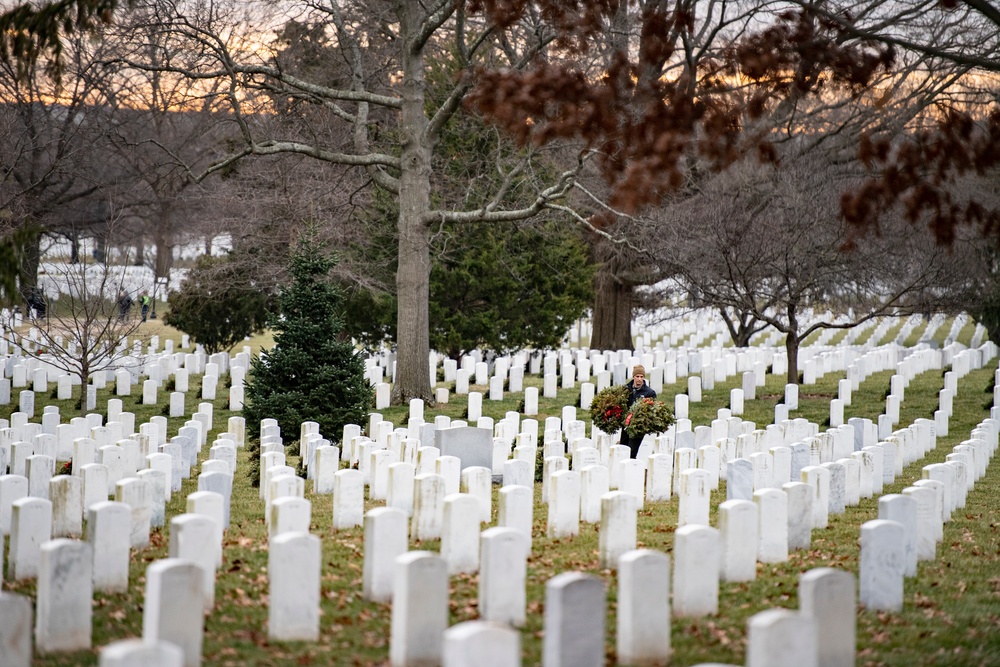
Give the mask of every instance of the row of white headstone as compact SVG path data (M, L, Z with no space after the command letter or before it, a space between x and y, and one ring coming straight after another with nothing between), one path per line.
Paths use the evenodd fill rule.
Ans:
M866 524L862 532L862 544L867 545L862 588L862 598L870 608L885 608L896 609L902 605L902 583L903 569L898 572L886 572L879 552L900 545L906 545L907 563L906 574L915 574L916 569L917 517L917 507L921 509L920 535L926 535L929 529L933 529L937 518L936 530L940 531L940 524L948 517L938 512L924 512L928 507L927 503L920 504L907 496L923 496L933 501L932 494L943 496L942 483L931 478L914 487L906 489L903 495L886 496L880 499L880 521ZM723 580L739 580L739 572L756 573L755 561L759 559L768 562L785 559L787 555L789 530L783 530L788 514L788 501L784 492L774 489L765 489L754 492L756 504L738 500L727 501L720 509L720 522L733 526L761 526L760 537L747 539L745 532L732 532L727 543L731 548L722 550L729 558L716 558L724 561L728 567L723 567ZM392 556L393 549L405 551L406 541L406 520L403 514L380 509L371 511L366 519L366 573L365 586L368 591L386 590L384 583L381 589L376 585L378 568L374 563L383 562L383 582L389 581L384 565L389 559L383 552L381 560L375 555L380 544ZM615 526L613 517L634 516L635 501L642 496L621 492L600 497L605 509L604 517L612 524L603 526L601 532L602 542L601 547L602 561L609 563L614 561L616 541L613 536L623 535L634 535L634 517L631 521L625 520L623 526ZM949 456L950 473L942 472L945 487L953 481L952 477L969 482L963 471L964 464L957 457L972 457L978 450L982 464L982 458L991 448L986 445L988 440L996 441L996 423L990 420L973 433L974 439L957 447L955 452ZM450 571L459 573L475 566L472 545L475 541L467 538L473 529L468 527L464 530L466 538L453 534L446 530L442 538L442 554ZM465 505L466 521L451 520L446 522L453 527L457 525L473 526L491 515L483 506L482 496L473 492L473 485L469 484L467 490L472 498L462 499L460 494L456 496L446 496L443 504L449 517L455 515L457 506ZM830 462L827 467L833 474L828 477L841 481L840 468L853 469L860 474L861 466L851 466L844 463ZM805 543L801 546L807 546L813 517L811 512L797 512L801 518L798 522L805 530ZM518 486L506 486L501 493L501 516L510 514L504 511L508 498L515 497ZM570 492L562 505L569 509L564 513L571 514L580 505L579 494ZM793 486L808 491L798 495L807 507L816 493L809 491L809 484L797 484ZM847 492L840 491L841 484L834 482L834 493L825 495L833 497L835 506L841 504ZM467 469L461 473L463 481L476 477L482 479L487 471ZM900 443L898 447L900 466L911 463L901 455L917 451ZM557 501L550 501L550 532L558 523L558 510L553 511L552 504L561 504ZM925 468L924 476L928 478L938 477L937 471L943 471L942 464ZM389 463L389 476L394 468L403 469L413 465L402 463ZM383 461L372 452L372 468L376 470ZM933 437L932 429L922 423L921 435ZM925 448L928 439L924 436L919 451L920 457L930 448ZM554 479L571 478L570 474L552 473ZM879 536L900 531L905 530L902 540L900 535L892 534L888 538ZM697 581L697 577L687 576L681 578L685 582ZM871 425L862 422L861 426L868 426L860 438L866 437ZM699 553L694 562L703 562L706 554ZM821 468L814 477L821 480L825 477ZM812 484L817 488L829 489L828 479L828 484ZM335 475L350 475L355 471L339 471ZM578 488L577 484L570 483L563 485L568 489ZM810 480L813 470L806 470L804 477ZM385 536L386 532L396 535L394 539ZM417 448L418 455L425 452L425 448ZM930 558L935 553L931 541ZM824 503L829 512L830 498ZM641 490L642 475L638 475L639 486ZM369 536L369 532L379 534L378 538ZM683 525L686 513L681 511ZM553 496L560 497L561 493L557 490ZM624 469L630 464L622 460ZM623 508L615 511L616 503ZM820 448L814 446L813 451L819 452ZM592 471L602 466L591 466ZM872 487L870 475L868 488ZM704 514L707 522L707 506ZM413 526L420 525L415 519ZM855 488L862 486L860 480ZM897 530L896 523L903 527ZM854 444L853 433L850 444ZM554 484L557 489L561 481ZM465 545L464 549L455 546ZM898 590L900 595L891 592ZM890 483L893 475L890 471ZM900 521L891 521L897 517ZM627 478L627 473L621 476ZM847 474L844 480L846 486Z
M478 522L483 520L484 512L481 498L483 494L476 494L471 492L479 486L482 486L485 476L482 471L467 469L469 473L464 475L465 471L459 471L465 483L465 494L457 494L459 498L449 498L456 514L461 514L464 512L465 517L477 516L476 524L476 533L479 528ZM446 563L451 563L454 559L459 565L449 565L449 568L463 568L461 555L467 555L470 550L461 548L461 544L466 544L470 542L467 535L472 531L459 529L454 531L455 535L450 541L450 546L446 549L444 545L446 540L444 535L442 535L442 557L447 553L453 559L445 558ZM274 490L272 501L272 507L281 507L286 504L290 507L295 507L291 503L284 503L285 498L294 499L302 495L298 488L298 483L294 484L291 491L285 492L279 488L275 490L273 482L282 475L274 475L265 488ZM635 496L627 493L623 493L618 497L625 498L622 502L627 506L634 501ZM291 528L288 530L279 530L272 534L275 537L280 537L285 534L295 534L299 532ZM340 457L334 456L330 457L326 456L325 452L317 457L317 461L321 461L327 458L331 458L334 462ZM274 522L280 525L286 523L293 526L296 523L301 526L301 522L283 522L279 520ZM373 453L372 468L374 470L378 468L378 464L374 457L377 456ZM620 531L616 531L610 528L606 532L610 535ZM462 524L461 519L449 522L458 525ZM514 492L518 485L511 485L510 492ZM276 628L281 628L281 623L276 621L274 624ZM437 460L449 457L438 457L435 460L435 466L437 469ZM335 474L354 472L355 471L339 471ZM279 515L282 514L281 510L275 510L275 514ZM272 511L265 514L269 519L272 515ZM404 518L404 530L403 534L405 540L405 529L406 523ZM309 523L308 519L304 522L307 529ZM179 525L177 532L180 534L182 530ZM322 446L316 448L317 452L323 448ZM374 547L370 550L374 553L377 549ZM263 455L272 454L277 452L268 452ZM514 493L507 493L506 495L514 496ZM366 545L368 539L367 530L366 532ZM298 608L301 606L297 604L293 607ZM530 513L528 524L530 528ZM610 512L609 515L614 515L614 512ZM487 468L485 472L491 472ZM577 503L571 503L571 505L577 505ZM464 509L458 509L464 505ZM612 540L611 546L615 545ZM527 506L530 508L530 501ZM366 554L369 550L366 547ZM288 471L283 471L286 475ZM361 495L363 499L363 489ZM373 533L377 532L373 528ZM203 589L208 587L203 585ZM556 486L560 485L557 481ZM626 510L625 515L629 514ZM457 555L459 558L453 558ZM443 518L441 523L444 524ZM269 466L266 470L270 470ZM467 497L462 498L463 495Z
M46 497L30 495L29 479L15 474L0 475L0 508L9 508L10 541L8 575L13 579L38 578L34 624L35 650L41 653L79 650L91 647L91 610L93 591L122 592L129 586L129 551L147 546L151 527L164 526L164 505L196 462L212 422L202 431L200 421L189 422L171 442L159 445L160 453L146 454L144 470L133 471L126 463L122 477L113 484L115 501L108 502L108 478L128 457L111 455L108 463L88 463L74 468L73 474L50 477ZM108 651L101 664L143 665L152 660L151 650L182 656L182 664L200 664L202 615L214 606L214 571L222 562L222 535L228 525L230 499L238 446L245 430L242 417L230 417L227 431L214 441L198 477L198 491L188 494L185 513L170 520L169 560L151 565L148 571L142 642L129 641ZM3 664L28 665L31 659L31 615L31 601L6 592L0 598L0 644L11 649ZM94 448L90 438L74 440L74 464ZM83 532L82 514L86 513L85 540L77 539ZM98 450L107 456L118 443ZM154 446L158 439L155 433L149 439ZM191 614L191 605L195 604L199 612Z
M517 633L492 631L489 624L523 625L525 563L531 540L510 520L512 500L522 495L530 534L531 489L506 485L501 491L500 526L479 532L484 516L481 498L471 492L444 496L440 555L407 551L407 518L404 510L389 507L370 510L365 516L363 592L367 599L394 602L390 655L394 664L406 665L433 658L444 660L451 640L443 622L423 605L418 615L406 607L410 599L447 601L447 575L480 571L479 610L482 623L464 628L461 651L483 650L483 641L504 641L504 662L478 664L509 664L519 653ZM771 495L784 495L778 490L755 493L756 504L745 501L727 501L720 509L721 531L693 523L676 532L673 607L674 617L718 613L718 581L738 581L755 576L757 559L766 561L781 539L779 512L765 510ZM648 614L650 605L665 605L669 596L659 591L668 585L669 562L665 555L636 552L636 496L619 490L601 497L600 555L603 565L618 568L623 587L619 592L618 648L620 661L665 659L669 652L669 612ZM903 576L916 574L916 542L927 526L940 526L943 515L924 513L924 504L907 496L930 495L932 510L942 483L934 482L879 499L880 519L862 526L861 603L871 609L900 609ZM855 584L849 574L829 596L848 603L831 606L829 599L811 604L803 593L802 608L839 610L840 619L828 618L819 624L825 631L830 623L843 632L819 636L815 626L787 611L758 615L749 624L748 665L817 664L821 653L839 653L841 661L827 664L853 664ZM601 596L576 606L579 616L556 626L587 629L581 634L567 630L553 632L546 614L546 653L554 664L587 664L585 656L601 655L603 644L603 585L593 577ZM781 634L797 628L795 647L781 647ZM995 425L987 421L980 430L996 441ZM632 599L644 613L627 614ZM630 572L632 567L643 568L641 578ZM553 579L549 595L561 588ZM582 653L576 651L582 641L589 649ZM760 525L761 538L749 535ZM600 619L600 632L595 636L595 619ZM408 574L419 567L415 582ZM563 644L555 639L567 634ZM933 474L933 465L924 471Z

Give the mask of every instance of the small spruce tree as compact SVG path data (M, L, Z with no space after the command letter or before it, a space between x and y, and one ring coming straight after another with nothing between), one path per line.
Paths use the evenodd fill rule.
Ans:
M297 455L299 428L303 421L319 422L321 433L331 440L340 434L345 423L361 423L373 403L373 388L364 376L364 362L354 343L339 336L343 326L341 292L327 277L336 260L317 249L312 241L302 240L289 260L288 272L292 280L278 295L278 312L269 316L269 325L274 332L275 346L253 360L245 390L244 415L251 440L251 483L259 485L259 451L260 421L265 418L277 419L284 440L295 439L290 454Z

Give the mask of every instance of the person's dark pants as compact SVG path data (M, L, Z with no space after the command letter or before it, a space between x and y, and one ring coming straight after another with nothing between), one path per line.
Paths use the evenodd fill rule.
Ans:
M630 449L630 459L636 459L640 447L643 440L643 436L640 436L636 438L629 438L628 445Z
M644 436L639 436L631 439L623 429L619 444L628 446L630 449L630 459L637 459L637 454L643 440Z

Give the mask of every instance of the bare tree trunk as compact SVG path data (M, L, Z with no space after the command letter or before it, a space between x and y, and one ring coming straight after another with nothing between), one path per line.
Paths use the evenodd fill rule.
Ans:
M84 353L82 360L79 376L81 380L81 394L78 406L80 411L81 416L85 416L88 412L87 407L87 388L89 381L90 373L89 364L85 354Z
M799 348L799 341L796 333L787 333L785 344L788 360L786 381L790 384L799 384L799 376L797 355Z
M41 251L40 247L41 239L41 234L36 232L26 236L24 244L21 248L21 261L18 276L20 292L23 300L27 301L28 297L37 285L37 280Z
M155 278L168 277L173 264L173 251L172 216L170 208L166 207L161 213L154 237L156 252L154 267Z
M590 344L591 349L605 350L632 349L631 326L635 287L630 284L625 284L615 278L613 267L608 263L604 263L599 266L594 279L594 293L593 332Z
M594 279L594 290L593 331L590 343L591 349L606 350L631 349L633 345L631 333L631 325L636 288L630 283L624 283L616 277L618 263L615 259L615 251L605 239L595 236L591 241L594 254L599 260ZM612 20L610 39L614 49L623 53L629 53L629 27L628 23L629 3L621 3Z
M133 266L143 266L145 261L145 253L144 240L141 236L135 243L135 256L133 262Z
M431 401L432 397L429 375L429 291L430 257L429 228L423 218L430 208L431 142L426 131L428 123L424 110L425 94L423 48L411 48L410 43L420 31L420 4L404 1L398 3L402 41L403 96L400 119L402 147L399 193L397 292L397 364L392 396L393 403L403 404L413 398Z
M792 384L799 384L799 379L798 361L797 357L800 344L800 340L798 334L798 329L796 309L795 305L789 304L787 308L788 322L788 329L785 342L786 352L788 358L787 377L787 383Z

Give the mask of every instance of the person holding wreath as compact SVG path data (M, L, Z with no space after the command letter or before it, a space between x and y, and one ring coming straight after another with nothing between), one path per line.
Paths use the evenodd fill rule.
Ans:
M635 365L632 372L632 380L625 385L629 392L626 406L630 409L637 399L655 399L657 394L645 381L645 368L641 365ZM635 459L642 441L645 434L639 434L635 436L629 436L627 428L622 428L620 444L630 447L630 458Z

